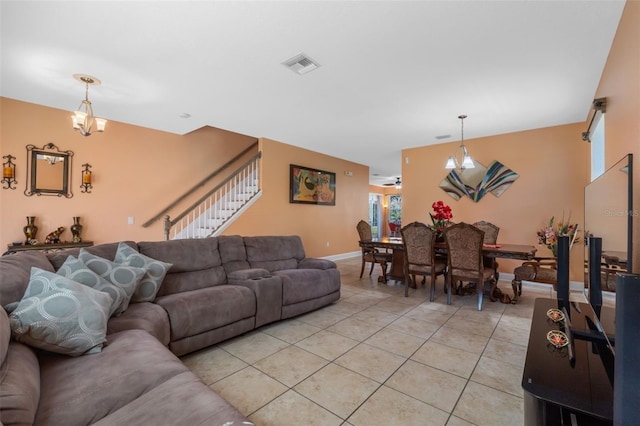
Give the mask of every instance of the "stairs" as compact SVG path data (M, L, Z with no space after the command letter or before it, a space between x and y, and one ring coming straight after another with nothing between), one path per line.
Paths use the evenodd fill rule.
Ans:
M256 201L262 194L259 177L259 161L261 154L257 155L235 171L232 175L201 198L188 209L172 220L166 215L165 220L165 239L207 238L219 235L245 210Z

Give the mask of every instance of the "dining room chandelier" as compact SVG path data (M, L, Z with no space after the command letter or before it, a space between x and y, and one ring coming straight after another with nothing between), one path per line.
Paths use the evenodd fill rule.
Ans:
M459 115L458 117L461 121L461 143L454 154L454 155L449 156L445 168L448 169L455 169L459 168L462 172L466 169L471 169L476 167L464 143L464 119L467 118L467 115ZM461 161L457 160L461 153Z
M93 112L92 105L88 98L88 90L89 85L100 85L101 81L94 77L82 74L74 74L73 77L77 80L85 83L85 98L72 116L73 130L79 130L83 137L90 136L95 123L95 132L104 132L107 120L100 118L94 116Z

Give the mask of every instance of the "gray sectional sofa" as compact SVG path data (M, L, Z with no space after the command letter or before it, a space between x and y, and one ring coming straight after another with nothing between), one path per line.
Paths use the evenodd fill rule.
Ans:
M298 236L222 236L208 239L114 243L47 253L36 251L7 255L0 258L0 304L14 310L9 314L0 308L0 424L9 425L140 425L145 424L198 425L233 425L250 424L244 416L196 377L177 357L237 336L266 324L308 312L338 300L340 296L340 276L335 264L328 260L306 258L301 240ZM157 281L150 294L133 294L125 311L116 315L95 315L91 318L98 322L104 317L104 337L84 353L57 353L33 346L28 327L22 324L21 314L28 312L39 274L64 287L75 275L59 278L71 256L87 259L116 260L123 252L136 254L119 261L141 257L165 266L165 270L154 276L149 266L142 281L151 277ZM97 312L119 311L114 304L116 296L104 297L105 292L78 285L96 299ZM136 271L140 265L129 263L130 269Z

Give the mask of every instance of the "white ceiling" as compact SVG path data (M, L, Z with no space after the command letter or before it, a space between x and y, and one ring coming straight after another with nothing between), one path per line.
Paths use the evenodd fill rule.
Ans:
M460 140L460 123L457 116L465 113L465 139L585 121L615 33L625 1L325 1L214 1L170 2L48 1L1 1L1 96L68 110L75 109L84 95L84 86L72 78L72 73L90 74L102 80L102 86L90 88L89 96L98 117L181 134L209 125L257 137L265 137L370 166L372 184L391 182L401 173L401 149ZM300 76L280 64L302 51L318 62L320 68ZM192 115L187 119L179 117L183 112ZM439 141L435 136L452 135Z

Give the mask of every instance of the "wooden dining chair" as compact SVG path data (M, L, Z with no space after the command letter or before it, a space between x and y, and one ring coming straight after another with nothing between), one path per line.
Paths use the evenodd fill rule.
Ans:
M488 281L491 286L490 290L492 295L497 283L495 279L493 269L489 268L484 268L482 257L482 246L484 239L484 232L472 225L464 223L459 223L448 227L444 230L444 234L448 255L447 286L447 303L451 304L453 289L458 283L468 282L476 284L478 296L478 311L482 310L483 295L485 285Z
M392 253L380 252L377 248L362 247L362 262L360 276L361 279L364 271L365 263L370 262L371 264L369 275L371 275L375 264L380 264L385 282L386 282L387 265L392 262ZM372 241L372 232L370 224L364 220L360 220L356 226L359 236L361 242Z
M438 275L443 275L446 288L446 263L443 258L435 258L435 231L423 223L418 222L414 222L400 229L404 247L404 266L405 298L408 294L409 280L413 280L417 287L416 275L420 275L426 277L430 277L430 301L434 301L435 291L435 282Z
M497 244L497 240L500 228L492 223L483 220L473 223L473 226L483 231L484 231L484 237L483 244L490 244L494 245ZM491 257L483 256L483 263L485 268L492 268L494 271L494 276L497 282L499 279L498 264L495 258Z

